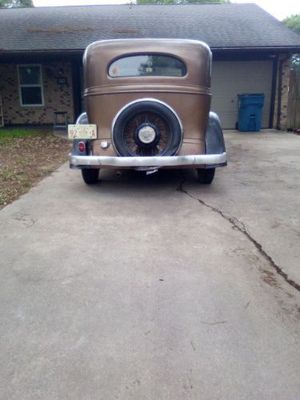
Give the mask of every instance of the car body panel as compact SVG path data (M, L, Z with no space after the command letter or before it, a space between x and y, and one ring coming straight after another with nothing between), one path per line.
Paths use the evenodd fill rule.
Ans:
M215 151L219 154L226 153L221 126L217 116L210 114L211 94L211 51L205 43L199 41L174 39L121 39L119 40L108 40L95 42L88 46L84 55L84 67L86 115L79 118L78 123L87 123L97 125L97 139L86 142L89 154L79 154L76 148L76 141L74 141L72 156L94 156L93 162L87 163L86 168L101 166L111 167L118 166L122 168L130 167L130 162L126 163L119 162L105 163L105 157L120 157L113 140L113 130L114 122L123 109L134 102L148 100L155 102L160 102L170 108L177 117L182 129L182 139L176 153L178 164L162 162L160 167L195 167L195 159L200 161L196 166L206 167L210 164L215 166L227 164L223 156L221 163L212 164L213 157L208 157L205 163L205 157L191 158L191 164L187 162L189 156L211 154ZM186 67L186 73L182 76L119 76L113 77L109 75L109 68L112 63L123 57L130 57L135 55L170 56L182 61ZM84 168L81 164L70 157L71 167ZM136 168L139 161L132 157L132 167ZM215 139L207 138L215 133L219 137ZM159 168L159 163L156 159L155 165ZM99 165L95 164L98 156ZM186 160L180 164L184 156Z

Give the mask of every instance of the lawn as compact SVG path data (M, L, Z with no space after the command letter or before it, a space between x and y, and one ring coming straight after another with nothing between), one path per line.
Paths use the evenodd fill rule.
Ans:
M53 135L51 129L37 128L0 128L0 208L2 208L19 197L22 194L26 192L34 185L44 177L53 171L66 161L70 148L70 143L65 139Z

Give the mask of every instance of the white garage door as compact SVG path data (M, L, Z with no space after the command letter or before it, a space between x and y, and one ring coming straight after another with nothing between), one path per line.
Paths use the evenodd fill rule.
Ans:
M263 112L262 127L269 128L269 121L271 97L272 77L272 61L214 61L212 69L212 105L211 109L219 114L223 128L228 129L234 129L237 121L238 113L238 106L237 95L247 93L264 93L265 97Z

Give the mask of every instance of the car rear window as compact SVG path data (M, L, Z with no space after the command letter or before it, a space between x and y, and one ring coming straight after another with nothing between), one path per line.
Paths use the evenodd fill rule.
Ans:
M148 76L172 76L181 77L186 75L186 66L182 61L175 57L162 54L141 54L139 55L135 55L122 57L112 62L109 67L108 72L109 76L114 78L119 77Z

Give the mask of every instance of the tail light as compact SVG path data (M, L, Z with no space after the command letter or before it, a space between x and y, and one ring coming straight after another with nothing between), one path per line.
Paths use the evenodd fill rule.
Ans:
M81 141L78 143L78 148L79 152L84 153L86 152L86 146L85 142Z

